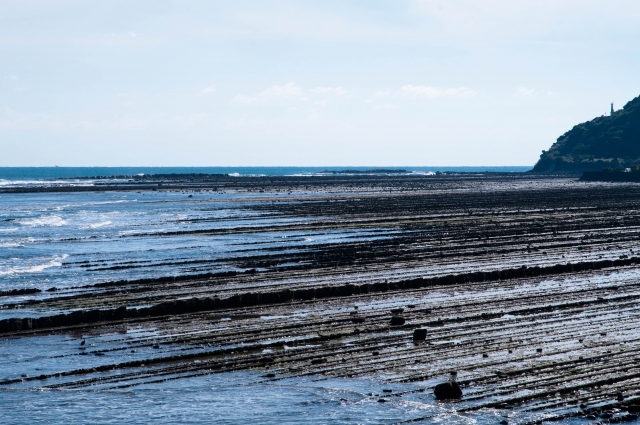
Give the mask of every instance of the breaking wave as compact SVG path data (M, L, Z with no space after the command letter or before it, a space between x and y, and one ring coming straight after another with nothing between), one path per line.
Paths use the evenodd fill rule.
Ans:
M113 223L110 221L103 221L105 222L101 222L89 224L86 227L86 228L97 229L95 228L99 228L110 225Z
M43 271L48 268L54 267L58 267L62 265L61 261L68 257L67 253L62 255L58 255L53 257L53 259L45 263L33 265L24 266L10 267L5 270L0 269L0 276L12 275L34 273L38 273Z
M52 226L57 227L66 225L67 223L62 217L55 215L49 215L47 216L42 216L37 218L31 219L23 219L19 221L23 226L28 227L33 227Z

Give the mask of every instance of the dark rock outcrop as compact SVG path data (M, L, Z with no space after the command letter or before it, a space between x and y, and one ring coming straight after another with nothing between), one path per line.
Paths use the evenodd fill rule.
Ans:
M33 318L12 318L0 320L0 333L6 333L60 327L69 327L98 322L119 321L126 319L135 319L149 317L167 316L222 309L283 303L306 298L318 299L349 296L353 294L379 293L392 290L416 289L444 285L452 285L459 281L468 282L472 275L477 282L506 279L517 277L548 275L631 265L640 263L640 256L615 260L600 260L577 263L558 264L550 266L496 270L491 272L460 274L429 278L419 278L390 282L366 283L358 285L327 286L309 289L293 290L288 289L272 292L238 294L227 298L209 297L165 302L148 307L134 308L119 307L114 309L78 311L45 317ZM406 321L402 316L392 315L391 326L402 326ZM430 322L427 326L445 326L443 321ZM357 323L364 322L364 318L357 320L350 318ZM543 307L534 307L539 311Z
M448 382L437 384L434 390L435 397L439 400L443 400L460 399L462 396L462 391L456 381L448 381Z

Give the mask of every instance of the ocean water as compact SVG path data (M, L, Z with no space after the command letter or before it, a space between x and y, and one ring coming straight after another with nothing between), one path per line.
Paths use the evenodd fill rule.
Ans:
M241 176L274 176L297 175L312 175L328 171L332 172L348 170L362 171L379 169L394 170L402 170L417 173L442 171L465 172L524 172L530 170L532 166L476 166L462 167L440 166L408 167L399 166L387 167L352 167L348 166L342 167L329 167L0 167L0 186L3 180L16 181L22 180L26 182L33 180L78 178L83 177L101 176L105 177L112 176L147 174L181 174L186 173L227 174Z
M424 418L423 424L494 425L506 420L511 424L522 423L532 418L522 413L489 409L461 414L456 411L457 403L436 402L430 391L422 391L424 384L389 385L372 378L341 379L317 377L275 380L263 379L260 374L248 372L232 372L171 381L161 384L140 385L134 388L109 390L96 389L86 390L0 390L3 424L27 424L42 423L59 425L74 424L217 424L233 425L248 424L283 425L311 424L352 425L397 424L417 418ZM379 403L383 388L392 388L395 393L415 391L398 397L388 397L386 403ZM591 423L581 419L569 419L555 424L574 425Z

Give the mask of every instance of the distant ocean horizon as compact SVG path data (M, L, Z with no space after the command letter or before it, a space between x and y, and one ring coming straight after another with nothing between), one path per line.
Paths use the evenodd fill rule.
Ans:
M0 167L0 180L44 180L65 178L102 177L147 174L184 174L191 173L214 174L228 174L236 176L276 176L299 175L313 175L326 171L333 172L351 170L359 171L376 170L405 170L412 173L431 172L523 172L531 170L533 166L327 166L305 167L282 166L270 167L252 167L248 166L230 167L224 166L202 167L140 167L131 166L127 167Z

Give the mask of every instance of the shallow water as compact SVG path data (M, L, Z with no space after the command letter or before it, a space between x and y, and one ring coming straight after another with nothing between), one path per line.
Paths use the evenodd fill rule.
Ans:
M337 379L325 378L267 379L256 373L232 372L169 381L159 384L148 384L126 389L54 390L26 389L1 389L0 393L4 423L13 424L41 423L54 424L84 423L89 424L141 424L164 423L201 424L207 423L235 425L240 424L392 424L423 417L422 423L494 425L505 419L512 424L521 423L535 418L518 412L490 409L466 413L457 413L457 403L437 402L429 391L422 391L427 383L417 384L389 385L372 378ZM553 423L569 425L591 423L582 419L572 419ZM384 393L382 389L391 389L393 393Z
M277 226L321 219L321 217L281 218L249 209L246 195L205 192L114 192L1 194L0 207L0 290L19 288L59 289L107 281L239 270L226 259L254 255L273 248L290 250L313 249L314 245L387 237L378 230L351 229L336 231L268 231L210 235L192 234L165 236L167 232Z

